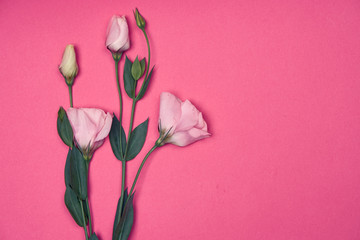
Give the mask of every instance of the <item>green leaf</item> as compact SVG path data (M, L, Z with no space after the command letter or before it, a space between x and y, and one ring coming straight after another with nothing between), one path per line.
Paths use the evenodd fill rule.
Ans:
M144 95L148 87L148 85L151 79L152 75L152 74L154 67L153 67L150 72L147 78L147 79L144 80L143 85L141 89L136 98L138 100L140 100Z
M115 218L113 228L113 240L115 240L115 234L116 228L120 221L122 211L124 210L124 204L125 206L124 200L125 202L128 196L127 189L125 189L118 201L117 206ZM123 201L123 204L121 204L121 201Z
M70 186L70 161L71 151L72 151L70 147L69 149L66 160L64 174L65 183L66 187Z
M94 232L92 235L91 235L89 240L98 240L98 238Z
M138 59L138 57L135 58L137 59L135 59L133 64L132 65L131 72L134 79L135 80L139 80L143 73L141 70L141 65Z
M78 199L75 193L71 188L72 187L67 187L66 190L64 200L67 207L70 213L75 221L79 226L84 227L84 223L82 215L82 209Z
M129 199L127 203L125 204L122 216L116 228L113 240L127 240L130 234L133 223L134 218L133 201L134 194L132 194Z
M119 121L116 117L115 115L114 115L111 128L109 135L110 142L112 150L115 156L118 160L123 160L123 156L126 148L126 137L125 132L122 126L121 127L121 139L122 151L121 151L120 150L120 137L119 139L120 131L120 125ZM122 154L121 156L121 153L122 152L123 155Z
M130 138L129 143L127 155L125 160L127 161L132 159L136 157L141 150L144 144L146 138L148 127L148 119L142 123L134 129Z
M73 145L73 133L72 128L68 119L66 112L63 107L60 107L59 112L58 110L57 126L57 130L59 135L62 140L67 146L72 147Z
M77 195L80 199L85 200L87 197L87 169L85 161L80 151L75 147L74 147L71 152L70 159L70 184L72 188Z
M132 67L132 63L126 56L124 68L123 79L124 77L124 87L127 94L130 98L133 98L135 94L135 88L134 90L135 82L131 72Z

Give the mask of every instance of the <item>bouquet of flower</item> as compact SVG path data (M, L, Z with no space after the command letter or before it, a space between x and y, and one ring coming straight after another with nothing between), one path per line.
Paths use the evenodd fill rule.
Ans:
M90 163L93 158L95 150L103 144L107 136L109 136L111 147L115 157L122 163L122 175L121 192L116 209L112 236L112 240L123 240L129 237L134 220L133 203L135 186L145 162L154 150L168 143L180 146L185 146L211 135L207 132L207 125L202 115L190 101L182 101L171 93L163 92L160 97L160 110L158 124L159 137L142 161L129 191L125 185L126 163L136 157L142 149L145 142L148 129L148 119L134 128L133 126L136 104L142 99L145 94L151 79L154 67L150 68L150 47L146 29L146 21L136 8L134 15L138 27L144 34L148 49L148 58L140 60L137 56L133 62L126 55L123 73L124 89L128 97L132 99L130 122L127 136L122 125L123 112L122 95L119 74L119 63L124 52L130 48L128 25L125 17L113 16L108 26L106 42L106 46L111 53L115 63L115 73L120 105L119 118L96 108L77 108L73 107L72 87L78 72L75 50L73 45L66 46L59 69L64 78L69 90L70 106L66 111L62 106L58 111L57 126L58 133L63 142L69 147L65 165L65 182L66 188L64 200L71 215L77 224L84 229L86 239L98 239L93 229L88 194L88 176ZM140 90L136 93L137 85L142 81Z

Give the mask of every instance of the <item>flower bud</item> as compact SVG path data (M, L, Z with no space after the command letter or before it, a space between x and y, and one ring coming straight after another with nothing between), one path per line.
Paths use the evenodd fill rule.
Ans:
M128 25L125 17L123 15L122 17L114 15L109 23L107 31L106 46L113 54L114 59L119 56L120 56L119 53L121 53L125 51L130 48L130 44L129 35ZM114 53L118 53L116 54L114 58Z
M134 18L135 16L137 26L141 29L144 29L146 24L145 20L144 19L140 13L139 12L137 8L136 8L134 12Z
M140 77L143 75L144 71L144 67L143 69L142 65L138 59L138 58L137 56L133 64L132 65L131 69L131 73L133 77L136 81L140 79Z
M68 45L67 45L63 54L63 56L62 61L59 67L59 69L61 73L64 77L67 84L70 86L73 84L73 81L76 76L78 72L78 66L76 60L76 56L74 48L74 46L70 44Z

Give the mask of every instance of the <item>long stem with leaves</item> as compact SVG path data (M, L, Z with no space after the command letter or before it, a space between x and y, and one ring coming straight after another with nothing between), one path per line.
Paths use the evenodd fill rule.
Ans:
M120 130L119 135L119 144L120 156L123 156L122 165L122 171L121 190L120 209L122 209L123 198L124 198L123 194L125 189L126 171L126 159L122 150L122 116L123 114L122 97L120 85L119 70L119 62L122 56L122 52L120 53L115 53L113 54L113 58L115 62L115 70L116 74L117 86L119 97L120 108L119 119Z
M130 139L131 139L132 130L133 126L134 116L136 104L139 100L137 99L136 92L137 81L135 81L133 92L134 92L132 106L130 121L129 129L128 134L126 146L124 156L124 162L125 162L127 157ZM142 28L143 33L144 33L147 45L148 51L148 59L147 63L146 72L145 76L144 81L141 88L143 88L145 84L145 81L147 81L149 71L150 63L150 55L151 57L150 50L150 46L148 38L145 30L143 29ZM124 202L123 195L124 195L122 191L120 202L120 209L122 209L123 203ZM130 195L131 195L131 190L126 201L128 200ZM154 149L147 155L150 155L153 150L156 150Z
M115 53L113 54L113 58L115 62L115 70L116 74L117 86L119 97L120 112L119 113L119 123L120 127L119 138L119 143L120 155L123 156L122 147L122 136L121 138L122 132L122 116L123 114L122 97L120 85L119 70L119 62L122 56L122 52L120 53ZM122 172L121 191L121 195L122 195L125 188L126 170L126 163L124 159L122 162Z
M92 231L92 223L91 214L90 210L88 196L85 201L86 206L86 210L89 220L89 230L90 236L93 232ZM84 230L86 238L87 240L88 238L87 228L86 224L85 215L83 204L83 201L80 199L78 199L81 206L83 219L84 221ZM70 106L71 107L73 107L73 103L72 88L72 84L71 84L69 85L68 86L69 90ZM87 177L89 173L89 161L86 162L87 172Z

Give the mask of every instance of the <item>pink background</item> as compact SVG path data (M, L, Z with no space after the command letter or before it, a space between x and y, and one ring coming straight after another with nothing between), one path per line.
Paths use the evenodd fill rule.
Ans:
M360 1L239 1L233 0L133 1L67 1L47 0L37 1L1 0L0 5L0 102L1 108L0 239L84 239L83 229L77 226L66 209L63 199L65 189L63 173L67 149L58 136L56 129L56 119L59 106L69 107L67 87L57 68L66 44L72 43L76 45L80 70L73 89L75 107L98 107L117 114L119 106L112 57L104 45L107 23L113 14L126 14L131 32L131 49L125 53L133 60L137 54L142 57L147 56L146 45L142 34L135 25L131 11L137 6L148 22L147 28L152 49L152 63L156 64L152 83L144 99L138 103L135 118L135 126L150 117L149 129L147 141L139 157L128 164L127 184L132 181L142 158L158 137L157 124L159 94L168 90L183 99L190 99L204 114L212 137L184 148L167 145L155 152L146 165L138 183L135 201L135 224L130 238L134 240L169 239L226 239L267 240L312 239L341 240L360 239L360 80ZM94 221L94 228L101 240L111 239L114 212L120 192L121 164L114 158L108 141L95 153L90 172L90 200ZM129 121L130 101L125 97L124 125L127 132Z

